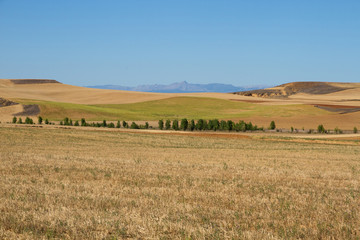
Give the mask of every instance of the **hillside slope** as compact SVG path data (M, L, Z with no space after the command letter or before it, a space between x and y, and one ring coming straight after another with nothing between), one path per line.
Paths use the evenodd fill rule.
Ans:
M307 94L309 98L312 94L312 98L316 98L320 95L325 95L330 99L334 98L334 96L340 95L337 93L343 93L348 90L347 98L342 100L348 100L353 97L360 100L360 83L341 83L319 82L293 82L291 83L283 84L276 87L250 91L235 92L233 93L238 95L247 96L267 98L287 98L291 96L302 94Z

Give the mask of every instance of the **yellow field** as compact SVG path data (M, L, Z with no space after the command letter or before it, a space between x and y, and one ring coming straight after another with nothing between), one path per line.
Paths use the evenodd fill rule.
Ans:
M360 235L360 153L358 140L323 140L319 143L312 140L303 141L283 138L242 137L190 136L136 133L85 129L66 129L5 127L0 125L0 239L47 239L51 238L80 239L237 239L358 239Z

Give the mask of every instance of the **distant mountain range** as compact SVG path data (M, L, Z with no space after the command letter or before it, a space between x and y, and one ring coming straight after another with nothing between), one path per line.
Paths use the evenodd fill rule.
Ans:
M179 93L202 92L211 92L226 93L252 90L264 88L270 86L255 86L239 87L228 84L215 83L207 84L194 84L185 81L166 85L157 84L151 85L141 85L134 87L123 86L117 85L103 85L87 86L85 87L103 89L121 90L132 91L147 92L170 93Z

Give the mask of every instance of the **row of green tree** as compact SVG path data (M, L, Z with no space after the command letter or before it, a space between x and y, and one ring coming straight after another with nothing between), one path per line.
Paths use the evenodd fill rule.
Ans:
M193 130L202 131L208 130L219 131L251 131L264 130L264 127L259 127L249 122L240 121L236 123L231 120L223 120L219 121L218 119L208 120L200 119L196 121L194 119L190 120L185 119L179 120L165 120L167 121L161 120L158 121L158 126L160 130L171 130L169 129L188 131L186 130L195 131ZM118 128L143 129L147 129L151 128L146 121L144 125L140 125L134 122L130 124L125 121L117 121L115 125L112 121L108 123L105 119L101 122L87 122L85 118L81 118L80 122L77 120L73 121L70 117L65 117L61 122L60 120L60 125L69 126L81 126L114 128ZM24 123L21 118L17 119L15 116L12 122L22 124L22 123L29 124L33 124L33 120L27 116ZM269 129L275 129L276 127L275 123L273 120L270 124ZM44 119L40 116L38 118L38 124L42 124ZM45 124L52 124L46 118L45 120Z
M147 122L146 121L144 125L139 125L133 121L130 125L127 121L121 121L123 122L117 121L115 125L113 122L106 122L108 121L104 120L101 122L92 122L90 123L85 120L85 118L81 118L80 123L78 120L74 121L70 118L67 117L63 119L65 120L60 121L60 125L69 126L82 126L95 127L114 128L119 128L124 127L122 128L139 129L149 129L149 123Z
M24 121L23 121L21 117L18 118L14 116L12 120L12 123L23 124L34 124L34 122L32 118L26 117ZM41 116L39 116L38 119L38 124L42 124L44 122L46 124L53 124L47 119L45 119L45 122Z
M251 131L264 130L264 128L253 124L250 122L246 123L245 121L234 122L231 120L226 120L228 121L223 120L219 121L218 119L208 120L200 119L196 121L194 119L188 120L185 118L180 121L178 120L166 120L165 123L163 119L158 121L158 126L160 130L171 130L169 129L187 131L187 130L194 131L194 130L201 131L209 130L218 131L243 131L243 132L247 131ZM275 123L276 122L272 121L268 129L275 129L276 127Z

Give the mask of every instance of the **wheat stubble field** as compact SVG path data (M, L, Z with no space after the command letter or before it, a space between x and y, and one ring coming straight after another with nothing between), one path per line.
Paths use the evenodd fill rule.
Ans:
M274 141L242 138L232 139L210 137L128 133L116 131L98 131L74 129L49 129L0 127L0 239L127 239L334 239L360 239L360 165L358 144L349 140L347 145L339 145L334 141L323 143Z

